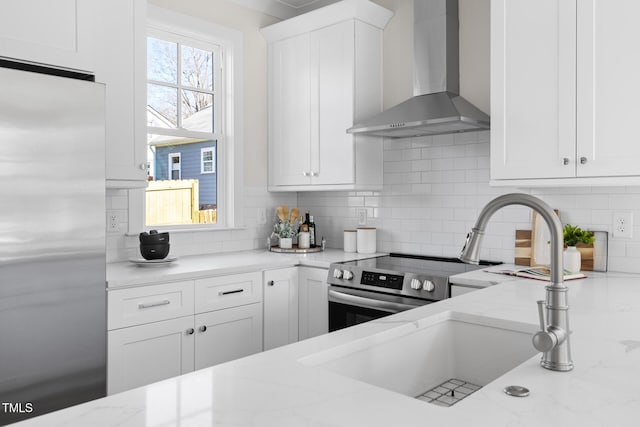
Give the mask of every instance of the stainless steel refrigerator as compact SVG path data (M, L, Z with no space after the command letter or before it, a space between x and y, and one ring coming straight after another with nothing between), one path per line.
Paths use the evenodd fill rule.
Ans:
M0 67L0 426L103 396L106 390L105 167L104 86L90 81L7 68L3 60Z

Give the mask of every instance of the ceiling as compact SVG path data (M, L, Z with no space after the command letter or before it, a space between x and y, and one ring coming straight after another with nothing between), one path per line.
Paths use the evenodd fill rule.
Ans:
M227 0L227 1L238 4L251 9L282 19L287 19L320 7L336 2L338 0Z

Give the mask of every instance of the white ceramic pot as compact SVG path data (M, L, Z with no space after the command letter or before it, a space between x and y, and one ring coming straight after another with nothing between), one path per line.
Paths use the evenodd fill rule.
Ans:
M310 233L308 232L300 232L298 235L298 248L302 249L306 249L310 247Z
M376 228L372 227L358 227L357 230L357 253L371 254L376 252Z
M344 245L343 243L344 252L355 253L357 250L357 234L356 230L344 230Z
M563 255L563 259L564 269L572 273L578 273L581 269L581 254L575 246L569 246L564 250Z
M280 237L279 240L279 247L283 249L290 249L292 248L293 240L292 238L284 238Z

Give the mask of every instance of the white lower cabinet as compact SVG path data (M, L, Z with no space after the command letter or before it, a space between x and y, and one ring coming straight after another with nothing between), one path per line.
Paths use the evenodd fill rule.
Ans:
M299 340L305 339L328 333L328 287L327 280L328 270L319 268L299 267L298 275L299 299Z
M193 316L186 316L177 319L173 319L110 331L108 333L108 360L107 393L112 394L189 372L194 370L194 347Z
M195 369L199 369L225 362L262 351L262 308L261 303L248 305L195 315L196 336L195 343Z
M323 334L328 332L328 320L327 269L300 266L274 270L213 277L112 290L108 290L108 394L112 394L242 357Z
M292 267L264 272L264 351L298 341L298 267Z
M262 272L249 273L108 291L108 370L107 393L112 394L252 354L262 351Z

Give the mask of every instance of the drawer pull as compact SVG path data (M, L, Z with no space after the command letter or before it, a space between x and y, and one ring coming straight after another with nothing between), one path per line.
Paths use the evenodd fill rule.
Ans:
M171 304L169 300L163 300L158 302L146 303L138 304L138 308L141 309L143 309L155 307L160 306L167 305Z
M241 293L245 290L243 289L238 289L234 290L226 291L221 291L217 294L220 296L228 295L232 294Z

